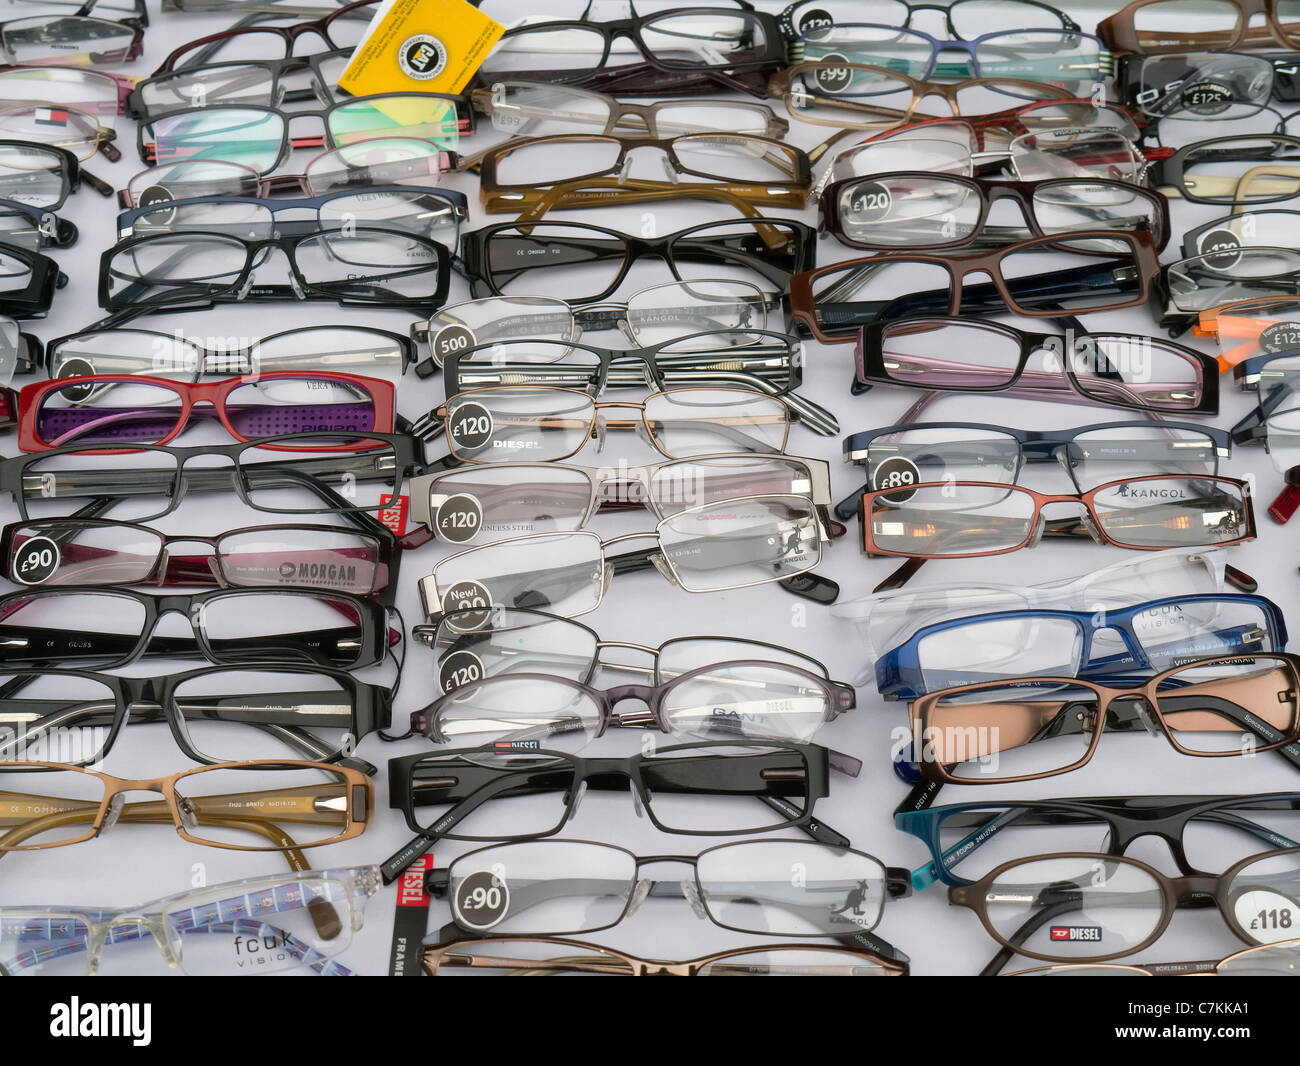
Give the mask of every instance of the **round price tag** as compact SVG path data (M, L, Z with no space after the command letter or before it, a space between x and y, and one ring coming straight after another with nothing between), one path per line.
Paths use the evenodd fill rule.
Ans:
M1201 81L1182 87L1180 95L1180 102L1184 110L1203 116L1211 116L1220 114L1228 109L1234 100L1234 93L1230 87L1216 81Z
M26 541L15 550L12 571L13 580L23 584L34 585L45 582L58 570L61 560L61 554L58 546L52 539L42 536L36 536Z
M489 929L501 922L508 914L510 901L509 887L505 879L490 871L479 871L465 877L456 888L454 899L457 922L465 928L480 930Z
M798 25L799 35L804 35L813 30L834 26L834 20L828 11L818 8L812 8L802 16Z
M444 363L451 356L467 350L476 344L475 335L469 328L461 324L451 324L443 327L434 335L430 343L432 352L440 363Z
M1206 256L1204 264L1216 269L1229 269L1236 266L1241 258L1241 242L1236 233L1227 229L1214 229L1209 231L1200 238L1198 245L1199 253Z
M1279 322L1268 327L1261 332L1258 339L1260 349L1265 352L1274 353L1300 347L1300 323L1290 322Z
M877 491L918 484L923 481L918 467L909 459L899 456L888 458L878 465L873 473L872 488ZM886 499L892 504L900 504L912 500L915 491L900 491L889 495Z
M480 403L468 402L457 407L448 420L448 434L452 442L458 447L469 450L474 450L482 447L493 437L494 425L491 413Z
M824 67L813 72L813 79L821 91L832 94L844 91L852 84L853 72L846 67ZM848 63L847 58L841 54L835 53L820 58L817 62L827 64L834 62Z
M442 598L442 607L444 612L478 608L482 610L471 610L457 619L456 626L462 630L472 630L480 628L489 620L492 603L490 593L481 583L473 580L465 580L456 583L446 590Z
M466 651L455 651L443 658L439 665L439 681L442 691L446 693L468 684L480 680L485 676L481 660L473 653Z
M434 520L436 530L440 539L453 543L466 543L474 539L482 528L483 518L482 508L476 498L467 494L457 494L448 497L438 506Z
M1233 902L1234 917L1251 939L1260 943L1269 943L1293 939L1299 935L1300 910L1297 906L1297 901L1283 894L1265 889L1257 889L1242 893Z

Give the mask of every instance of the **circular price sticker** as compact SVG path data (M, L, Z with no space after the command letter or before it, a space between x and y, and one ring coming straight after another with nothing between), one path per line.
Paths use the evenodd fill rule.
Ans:
M481 680L484 676L483 665L479 657L469 651L455 651L446 656L439 664L439 681L442 691L446 693L468 684Z
M1211 116L1221 114L1231 106L1235 98L1232 88L1219 82L1211 81L1201 81L1182 87L1180 94L1180 102L1184 110L1203 116Z
M878 465L873 473L872 486L875 491L919 484L924 480L916 464L904 457L897 456L887 459ZM907 502L915 495L915 491L901 491L888 495L887 500L892 504L899 504Z
M508 914L510 901L509 887L505 879L490 871L479 871L466 876L455 889L454 904L458 924L470 929L481 930L490 929L502 921Z
M475 580L464 580L454 584L442 595L442 607L444 612L467 610L466 614L459 616L456 622L457 629L472 630L480 628L488 621L492 604L491 597L485 586Z
M813 72L813 79L821 91L831 94L841 92L848 88L852 82L853 74L847 67L824 67ZM841 54L834 53L819 58L817 62L827 64L835 62L848 63L848 58Z
M34 585L42 583L49 579L59 568L61 560L60 550L56 542L47 537L37 536L27 540L15 550L12 571L13 580L23 584Z
M471 450L483 447L493 437L494 427L492 415L484 405L474 402L467 402L458 406L448 419L448 434L452 442L458 447Z
M1258 337L1258 343L1261 350L1268 353L1275 353L1295 348L1300 347L1300 323L1292 322L1278 322L1265 328Z
M475 497L467 494L457 494L448 497L438 506L434 521L439 538L452 543L466 543L474 539L482 528L483 518L482 507Z
M446 46L436 37L428 33L414 35L405 39L398 50L398 64L403 73L415 80L426 81L437 77L446 68L448 57Z
M852 221L859 223L871 223L880 221L888 216L892 207L892 195L888 187L878 182L869 182L859 187L850 197L849 208L853 215Z
M1241 258L1241 241L1237 234L1227 229L1213 229L1204 234L1198 242L1198 252L1206 257L1204 261L1206 265L1216 269L1228 269L1236 266Z
M1300 913L1297 909L1297 901L1281 893L1264 889L1257 889L1241 893L1233 902L1233 913L1238 923L1251 940L1261 943L1270 943L1296 938Z
M95 367L88 360L79 357L66 360L59 365L59 376L67 378L83 378L96 373ZM91 384L74 384L60 386L59 395L61 399L76 401L84 400L90 396L94 388Z
M834 26L834 19L827 10L819 8L812 8L801 17L798 27L801 36L814 30Z
M477 344L473 331L463 324L456 323L444 326L434 335L430 343L431 350L440 363L444 363L448 357L467 350Z

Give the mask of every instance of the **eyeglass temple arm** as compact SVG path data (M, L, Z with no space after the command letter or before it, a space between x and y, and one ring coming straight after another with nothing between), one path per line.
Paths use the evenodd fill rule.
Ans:
M798 597L818 603L827 604L835 602L839 594L839 585L833 580L811 572L807 572L779 580L776 584ZM657 560L661 558L659 547L650 547L608 557L607 561L614 575L637 572L652 568L658 569Z
M1234 444L1248 444L1258 440L1264 440L1267 444L1268 434L1267 417L1276 412L1283 402L1293 399L1295 392L1292 386L1280 383L1259 400L1256 407L1235 424L1230 431Z

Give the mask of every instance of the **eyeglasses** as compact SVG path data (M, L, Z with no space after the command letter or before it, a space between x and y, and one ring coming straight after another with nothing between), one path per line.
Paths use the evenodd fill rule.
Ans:
M1185 258L1191 258L1203 253L1220 252L1220 263L1230 266L1236 262L1236 253L1243 247L1288 246L1300 236L1300 211L1270 208L1252 210L1238 209L1233 214L1186 230L1182 240L1182 253Z
M918 79L977 77L1025 78L1059 85L1074 96L1089 96L1093 86L1109 73L1110 60L1099 37L1077 30L1025 28L987 32L968 40L941 40L919 30L879 24L853 22L811 27L790 46L792 61L846 59L851 62L896 69ZM957 62L940 62L945 53L965 53Z
M59 217L48 210L5 199L0 199L0 241L7 245L33 250L52 247L63 248L69 247L77 242L79 235L78 227L69 220Z
M1152 117L1185 120L1229 121L1251 116L1266 108L1274 92L1274 64L1264 56L1215 51L1196 51L1153 56L1130 55L1120 56L1116 77L1117 92L1124 101Z
M775 17L757 11L711 7L681 7L619 21L549 20L508 28L480 69L479 78L489 83L504 77L573 83L619 95L686 95L723 90L762 96L768 75L785 63L785 44ZM611 54L627 58L628 52L614 49L614 42L626 38L638 55L629 62L611 63Z
M142 54L144 30L148 22L143 1L135 7L138 16L115 21L81 15L53 16L48 14L0 21L0 45L6 64L27 64L37 62L52 62L93 66L131 62Z
M378 137L350 143L322 153L306 164L301 174L273 174L264 178L257 170L244 164L215 159L186 160L154 166L133 176L125 189L118 193L119 206L125 209L155 205L176 199L190 199L207 196L240 196L267 197L279 193L297 193L303 196L322 196L335 191L377 185L432 185L440 175L454 168L456 157L429 141L406 137Z
M285 56L295 55L300 39L318 38L329 50L350 49L359 44L366 31L378 0L358 0L314 20L297 20L286 26L259 26L237 25L224 31L196 39L173 50L154 73L154 77L175 70L203 65L219 54L226 61L236 58L234 53L250 54L257 58L265 58L270 53L278 52ZM185 8L190 7L189 0L183 0ZM229 8L229 4L221 4L223 11Z
M1224 304L1202 312L1193 330L1195 336L1214 338L1221 348L1218 362L1221 372L1232 368L1239 388L1245 391L1269 392L1260 384L1287 384L1290 367L1288 356L1300 340L1294 332L1296 319L1300 317L1300 300L1293 296L1267 296ZM1235 258L1236 249L1225 245L1220 249L1225 259Z
M924 11L943 18L949 36L955 40L971 40L990 29L1009 30L1021 28L1075 30L1080 29L1067 13L1037 0L956 0L950 5L936 6L926 3L913 4L902 0L824 0L794 0L779 15L783 31L791 40L814 29L846 22L867 15L873 22L908 27L917 12Z
M699 593L729 590L785 580L809 572L821 561L822 531L813 505L806 497L770 495L738 499L686 509L660 521L654 531L603 540L589 531L545 533L499 541L463 551L440 561L418 585L424 609L431 621L443 613L468 607L484 609L485 620L493 607L542 609L572 618L598 607L614 575L653 567L684 591ZM656 546L623 556L608 556L606 548L628 540L653 540Z
M136 84L136 79L125 75L64 66L23 65L19 64L0 69L0 99L16 102L41 102L73 106L81 111L100 116L113 116L126 113L127 100Z
M1028 317L1053 317L1144 305L1159 267L1151 235L1144 231L1082 230L1068 236L1037 237L988 251L963 251L944 256L908 251L887 251L797 274L790 279L790 310L822 343L851 343L862 328L880 322L930 315L973 315L1010 311ZM1044 260L1065 251L1089 257L1081 265L1060 269L1058 259ZM1094 253L1100 241L1124 251L1107 259ZM991 277L991 282L966 284L967 277Z
M1068 773L1085 765L1093 758L1103 732L1134 732L1145 727L1154 736L1163 735L1179 754L1212 758L1240 756L1278 749L1291 760L1292 746L1300 735L1297 700L1300 689L1300 659L1283 651L1191 660L1159 673L1139 687L1113 687L1083 678L1040 676L988 682L929 692L908 704L914 736L923 738L926 749L919 763L903 758L925 782L983 784L1031 780Z
M886 699L916 699L928 692L986 681L1031 676L1067 676L1101 680L1110 684L1135 683L1152 674L1203 656L1268 652L1284 649L1288 636L1278 607L1262 597L1242 595L1175 596L1105 611L1030 610L981 613L921 627L907 641L884 654L875 664L876 685Z
M239 851L298 851L360 836L373 810L373 788L364 774L348 767L283 759L215 764L147 780L128 780L74 765L40 761L0 763L0 795L6 798L0 812L0 852L41 850L93 840L118 823L173 824L179 837L191 843ZM157 792L160 800L125 802L126 793ZM260 843L247 843L249 836L261 837ZM295 868L309 869L304 859Z
M1098 229L1149 232L1159 250L1169 239L1168 207L1162 196L1125 182L1094 178L1084 180L1068 178L1029 182L944 175L914 171L886 173L834 181L824 189L819 200L822 228L846 246L857 248L946 248L1004 244L1028 237ZM989 211L998 200L1011 200L1021 209L1028 227L988 226ZM1070 250L1124 253L1128 248L1111 240L1074 244Z
M895 488L864 494L859 512L865 553L926 559L976 557L1008 553L1037 545L1045 530L1042 508L1049 503L1073 503L1085 509L1083 528L1097 542L1136 550L1236 544L1255 538L1254 516L1245 481L1224 477L1153 475L1111 481L1083 493L1048 495L1019 486L989 481L922 482L901 492Z
M453 920L437 934L439 940L464 933L480 937L540 933L567 935L611 928L637 912L647 895L675 895L690 902L698 916L733 931L795 937L838 936L870 932L880 921L887 901L911 894L904 870L890 870L870 854L799 839L755 840L716 845L695 856L637 855L623 848L584 840L544 839L491 846L471 851L424 876L428 894L449 901ZM692 879L676 882L644 878L643 868L667 864L689 865ZM792 882L791 870L805 874Z
M186 757L209 765L235 760L284 758L331 762L349 757L358 741L390 723L392 690L359 682L345 671L318 664L312 666L283 663L237 667L215 666L162 677L122 677L79 669L20 670L4 665L4 693L0 700L7 726L0 740L0 776L13 764L55 758L68 765L96 765L109 753L123 728L163 720ZM310 814L341 809L339 804L308 806L300 801L283 805L287 813L311 824ZM68 795L86 799L87 782ZM252 809L275 810L275 803L249 804ZM75 778L58 779L77 786ZM82 603L102 609L106 604Z
M686 177L715 183L743 201L769 206L803 207L812 184L812 168L804 151L770 138L734 133L685 133L670 138L559 134L510 141L485 153L481 162L481 192L486 211L518 210L540 200L544 187L614 175L624 180L631 170L636 153L658 152L672 184Z
M641 386L660 390L676 385L709 384L737 384L759 391L787 393L801 383L803 355L799 340L786 334L752 328L693 333L649 346L626 349L599 348L579 341L505 339L474 344L446 356L442 367L448 396L474 389L504 386L544 385L584 390L596 397L610 387Z
M768 96L782 98L791 117L816 125L832 125L844 130L887 130L913 121L921 104L931 96L942 97L952 115L979 116L990 124L1001 118L1013 120L1018 107L1007 108L1009 99L1049 100L1057 103L1063 113L1070 112L1076 120L1065 123L1070 126L1082 125L1093 106L1089 101L1063 100L1063 90L1058 86L1012 78L989 78L967 79L953 83L924 81L887 67L847 63L838 58L798 63L770 79Z
M1085 959L1100 961L1121 957L1147 948L1161 936L1178 908L1212 900L1230 931L1247 944L1290 937L1281 917L1290 915L1290 908L1269 907L1269 903L1294 900L1300 873L1300 848L1260 853L1227 869L1221 874L1171 878L1144 863L1128 858L1086 853L1045 855L1002 865L974 885L949 888L949 905L969 908L978 914L987 932L1003 947L1022 956L1047 961ZM1246 912L1258 898L1262 909L1257 913ZM1080 927L1091 931L1080 937Z
M126 100L126 112L138 121L177 111L217 104L247 104L265 107L277 107L282 103L313 99L327 106L335 101L333 88L348 65L351 50L342 49L310 56L255 59L192 66L147 78L133 88ZM283 84L290 75L308 75L310 88L290 89Z
M1151 183L1167 195L1202 204L1255 204L1276 202L1300 195L1300 139L1282 134L1243 134L1215 138L1183 146L1168 158L1152 164Z
M1151 295L1152 312L1159 316L1160 325L1182 332L1194 324L1198 315L1233 303L1300 295L1300 252L1284 247L1262 246L1207 252L1163 266L1153 281Z
M325 588L358 595L378 594L393 586L401 558L390 530L361 513L353 513L353 526L299 525L284 524L234 529L215 535L170 534L143 525L93 517L74 517L12 523L0 529L0 557L5 575L16 583L29 586L110 586L151 584L158 587L214 585L225 588ZM176 553L172 545L209 546L211 555Z
M556 463L501 463L446 470L411 479L411 521L427 526L442 542L463 543L521 534L575 530L586 526L598 510L646 507L661 519L691 507L756 495L800 495L822 508L830 505L830 465L821 460L747 455L722 455L683 460L671 460L638 467L595 468Z
M0 907L0 974L11 976L67 976L128 975L136 972L141 942L153 941L169 970L193 976L239 976L255 965L259 974L303 969L321 976L351 976L353 971L335 959L351 945L352 935L363 927L365 905L381 885L378 867L370 866L263 876L187 891L138 905L111 909L53 905Z
M249 342L241 338L228 346L205 346L197 339L171 333L133 328L90 330L52 340L45 346L44 367L52 378L92 375L147 375L194 383L204 376L237 374L258 378L265 374L290 370L333 370L397 384L406 368L415 361L415 346L409 337L376 328L350 325L321 325L281 332Z
M584 267L580 277L564 279L565 289L581 291L581 295L565 294L572 305L603 300L615 292L635 262L648 257L663 260L677 281L694 280L683 275L702 264L713 277L720 267L740 268L749 281L756 275L775 290L784 290L794 272L811 268L814 259L815 231L805 224L789 220L760 218L704 223L658 238L636 238L618 231L584 223L530 222L526 225L501 223L463 234L461 252L467 275L475 279L476 295L503 295L525 277L535 285L557 284L551 272L558 267Z
M138 124L138 146L141 160L149 165L187 160L216 159L242 164L264 175L285 163L294 148L318 147L335 148L375 137L412 137L431 141L446 149L454 149L469 121L460 98L427 93L403 93L395 92L342 100L321 111L286 113L275 108L246 105L214 105L170 113ZM290 139L290 121L306 117L318 119L326 129L322 138Z
M107 196L112 189L96 178L81 171L76 154L65 148L51 147L20 140L0 140L0 195L9 200L47 210L57 210L65 204L69 195L77 191L82 179Z
M1290 32L1294 15L1286 10L1286 0L1247 0L1215 0L1198 9L1196 19L1188 21L1186 8L1171 0L1136 0L1098 24L1097 33L1108 47L1116 51L1157 54L1206 47L1232 49L1246 45L1256 47L1273 42L1289 48L1300 44L1300 34ZM1251 26L1256 15L1264 15L1264 26Z
M1219 460L1231 456L1231 437L1226 432L1189 423L1144 420L1096 424L1070 429L1040 431L1011 429L979 423L916 422L852 434L844 441L844 459L865 468L867 491L945 480L978 480L1017 483L1026 462L1057 462L1065 469L1077 490L1113 480L1116 473L1218 474ZM848 520L856 509L856 494L836 505L837 516Z
M638 104L624 102L607 95L568 85L500 78L487 87L473 89L469 95L476 111L490 117L493 129L517 137L540 137L557 133L588 130L609 135L621 131L645 134L653 138L666 138L681 134L713 130L780 140L788 132L789 124L761 103L729 100L675 100Z
M25 141L48 147L62 148L70 152L81 162L100 152L110 163L122 158L119 149L112 143L116 135L112 129L102 125L95 116L70 106L38 102L25 104L11 104L0 108L0 139ZM0 23L0 40L3 36L3 25Z
M360 225L351 229L327 228L252 240L218 232L154 233L120 242L104 252L100 264L99 303L106 311L161 305L208 305L217 300L239 302L247 298L330 299L345 304L430 307L445 303L450 273L450 251L444 244L412 233ZM272 249L282 251L288 266L288 284L255 283L254 270L263 270Z
M421 966L429 976L460 972L461 968L505 976L593 975L607 976L906 976L909 965L871 952L823 945L790 946L777 944L752 946L681 961L641 958L598 945L555 937L539 938L497 937L453 940L421 948Z
M189 493L233 492L252 509L280 514L341 514L383 511L397 498L410 471L424 461L418 440L404 434L328 435L312 433L276 436L246 443L185 447L133 444L130 465L103 462L104 449L66 448L0 460L0 489L10 494L23 521L66 516L68 501L92 500L98 508L106 502L123 505L132 521L152 520L172 512ZM350 451L324 452L318 446L333 443ZM290 449L300 453L287 458ZM334 489L346 489L346 497Z
M271 371L250 380L246 375L208 383L184 382L143 375L91 375L31 383L19 396L19 448L29 452L60 448L134 443L165 444L178 437L192 422L217 420L234 440L245 442L274 434L322 432L330 434L370 431L392 432L394 419L393 385L379 380L318 370L308 375L289 371ZM313 450L306 442L294 444L295 450ZM323 450L339 450L340 444L331 441Z
M160 595L126 589L30 588L0 596L0 633L4 633L0 666L91 665L116 668L148 655L197 655L211 662L294 661L348 669L379 664L401 633L389 633L385 612L377 602L342 592L323 592L302 588L212 590L194 594ZM35 547L27 540L18 549L19 567L36 565L36 575L58 564L58 547L52 540ZM164 615L183 614L193 632L193 644L176 637L156 637L156 630Z
M289 211L312 213L308 223L320 230L361 225L410 233L445 245L453 251L457 246L460 223L468 211L464 194L439 189L396 186L375 186L364 192L339 190L319 197L285 200L220 196L165 201L135 208L118 217L118 240L160 232L227 232L249 240L272 238L283 223L278 216Z
M1026 836L1014 830L1051 827L1054 842L1071 851L1100 852L1119 857L1145 836L1160 838L1180 872L1191 876L1223 863L1257 855L1261 846L1293 847L1300 793L1187 797L1165 796L1125 796L1004 802L974 802L896 811L895 827L924 841L934 861L910 874L913 887L921 891L937 881L950 885L967 885L1009 859L1024 858Z
M1222 594L1230 586L1249 593L1257 590L1255 579L1227 564L1224 548L1181 548L1155 552L1106 566L1073 579L1028 586L975 582L911 589L890 589L862 599L836 604L831 610L836 617L850 620L863 640L871 661L912 637L925 625L963 617L978 611L1014 611L1041 608L1069 611L1105 611L1124 608L1136 602L1176 595ZM856 684L866 686L875 677L874 669L865 669L854 680Z
M541 462L566 459L581 451L589 439L602 440L608 429L632 430L667 458L689 458L726 452L783 453L788 439L791 409L780 397L740 388L679 388L651 394L643 402L621 401L597 402L589 393L578 390L526 385L484 388L456 394L432 414L445 424L449 450L457 460L480 463L512 459ZM627 416L616 420L605 417L609 410Z
M36 251L9 244L0 245L0 314L18 318L44 317L52 305L56 289L65 287L68 280L54 260Z
M1011 977L1042 976L1294 976L1300 973L1300 940L1287 940L1246 949L1219 960L1138 964L1062 964L1014 972L1002 976Z

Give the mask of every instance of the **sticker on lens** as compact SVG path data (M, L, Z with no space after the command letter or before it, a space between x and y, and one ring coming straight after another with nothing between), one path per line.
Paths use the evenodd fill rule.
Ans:
M450 357L467 350L477 343L474 333L465 325L457 323L444 326L435 334L430 343L431 350L441 365Z
M465 685L482 680L485 674L481 659L474 653L462 650L452 652L444 657L439 664L438 676L441 689L445 694Z
M1242 893L1233 902L1233 913L1237 922L1251 940L1260 943L1269 943L1297 938L1297 901L1283 893L1265 889L1256 889ZM1292 875L1278 871L1279 879ZM1254 878L1263 877L1257 873Z
M1279 322L1265 328L1259 335L1258 344L1261 351L1272 354L1294 349L1300 348L1300 323L1294 322Z
M811 72L813 81L822 92L833 94L841 92L849 88L853 80L853 73L847 66L841 67L821 67ZM848 64L849 60L843 54L834 53L819 58L817 62L822 64L837 63Z
M476 930L490 929L502 921L509 913L510 895L507 881L492 871L479 871L465 877L457 887L454 900L457 923L463 927Z
M483 510L478 500L469 494L457 494L447 497L438 507L435 514L434 523L439 539L453 543L466 543L474 539L482 529L483 519Z
M1181 87L1180 102L1183 109L1194 114L1207 117L1219 115L1228 109L1235 100L1235 95L1231 87L1215 81L1205 80Z
M492 604L491 596L485 586L475 580L464 580L454 584L442 595L442 608L445 613L456 611L466 611L463 615L458 616L455 622L456 628L465 631L476 630L483 627L490 619Z
M876 491L920 484L925 480L916 464L904 457L894 456L877 465L872 475L872 488ZM915 496L915 491L900 491L881 498L891 504L900 504L908 502Z
M96 373L94 366L86 359L78 357L69 359L60 363L57 369L57 376L67 378L81 378L90 376ZM92 383L74 384L63 385L58 389L59 398L74 401L81 401L87 399L95 389Z
M466 402L456 407L448 419L448 434L452 443L465 450L476 450L481 448L491 440L494 432L494 422L491 414L484 405L474 402Z
M137 206L143 208L171 202L175 199L169 190L161 185L152 185L143 190L137 198ZM162 226L171 224L176 216L175 208L168 210L161 210L149 213L142 218L149 224Z
M1198 243L1198 253L1206 257L1203 261L1206 265L1214 269L1230 269L1236 267L1242 258L1242 244L1238 235L1229 229L1212 229L1202 236Z
M61 562L61 552L56 542L46 536L36 536L25 541L15 550L12 571L13 580L23 584L36 585L45 582L58 570Z
M430 34L418 34L407 38L398 49L398 63L402 72L414 80L425 81L435 78L446 68L448 57L447 48L438 38Z
M812 8L801 17L798 26L799 35L805 35L814 30L832 27L835 21L827 10L819 8Z
M892 193L888 187L878 182L867 182L856 188L849 196L848 209L853 216L850 221L857 223L873 223L881 221L889 216L892 206Z

